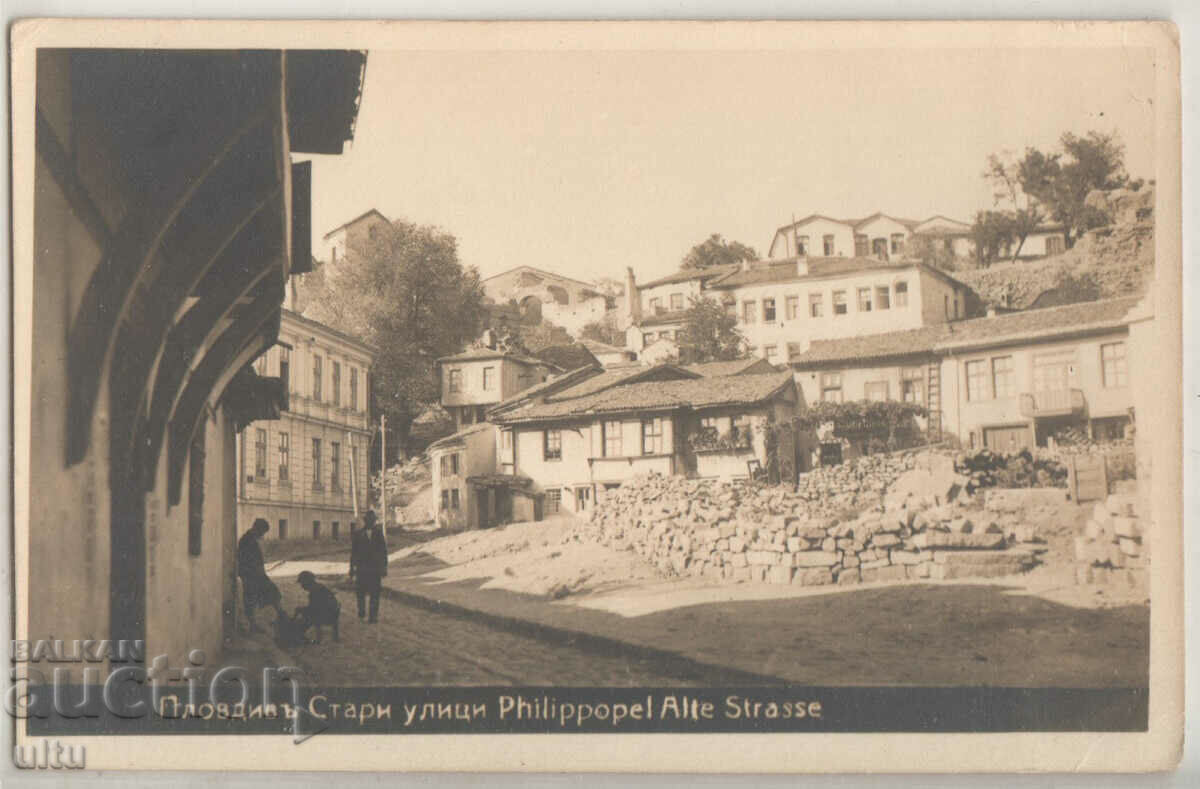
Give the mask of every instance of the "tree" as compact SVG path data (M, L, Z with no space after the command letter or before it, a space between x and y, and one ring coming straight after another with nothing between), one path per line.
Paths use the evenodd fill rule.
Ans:
M684 270L704 269L715 266L757 260L759 256L753 248L736 241L727 241L719 234L714 233L706 240L692 247L682 260L680 268Z
M971 232L978 262L985 266L995 262L1000 256L1002 251L1011 244L1015 234L1013 218L1006 212L993 210L977 211Z
M626 342L625 333L615 328L610 320L602 320L587 324L580 331L580 338L603 343L617 347L624 347Z
M376 354L370 377L373 408L388 417L388 447L404 445L413 420L440 397L436 359L456 353L480 334L484 297L477 269L463 266L458 258L455 237L439 229L398 220L382 227L362 250L350 250L338 264L325 264L304 279L305 316L362 339L374 347Z
M699 298L693 297L683 315L683 325L676 338L681 363L687 364L714 361L724 361L742 358L746 355L745 338L737 328L737 318L728 312L714 299L707 297Z
M1046 153L1031 147L1026 149L1025 157L1018 163L1018 178L1023 191L1045 206L1051 217L1065 226L1067 247L1072 246L1082 233L1107 221L1102 211L1086 204L1087 194L1095 189L1107 190L1140 185L1140 181L1131 181L1124 167L1124 146L1115 132L1108 134L1091 131L1081 138L1067 131L1060 139L1061 152Z
M1036 230L1044 218L1038 202L1023 189L1020 176L1021 166L1010 151L989 155L984 176L993 186L994 207L1007 206L1004 212L1008 219L1008 231L1010 235L1010 243L1015 238L1016 244L1012 254L1012 260L1016 261L1028 236Z
M905 243L905 256L917 260L945 271L954 271L958 268L959 260L950 247L940 238L915 234L909 236Z
M535 325L523 325L517 328L517 333L523 346L532 354L549 347L572 344L572 340L567 330L544 319Z

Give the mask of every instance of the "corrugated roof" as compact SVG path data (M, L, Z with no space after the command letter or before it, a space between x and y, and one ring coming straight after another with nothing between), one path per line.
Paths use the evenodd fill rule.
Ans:
M723 275L738 270L741 264L724 264L701 269L691 269L681 270L675 273L647 283L638 285L638 289L647 289L662 285L695 280L704 280Z
M504 414L500 419L505 422L539 421L599 414L638 411L659 411L686 408L698 409L724 406L756 404L768 400L788 385L795 385L791 371L779 373L628 383L575 397L573 389L561 393L552 401L531 404Z
M1036 310L1030 310L887 333L837 339L813 341L806 351L789 359L792 364L801 366L843 362L859 362L1039 339L1060 335L1065 336L1123 326L1126 322L1126 315L1138 301L1138 297L1125 297Z

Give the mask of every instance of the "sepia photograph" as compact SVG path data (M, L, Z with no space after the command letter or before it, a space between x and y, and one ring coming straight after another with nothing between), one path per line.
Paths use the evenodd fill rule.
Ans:
M13 28L14 619L9 696L18 768L212 768L209 752L242 769L750 770L1167 769L1177 761L1182 730L1182 543L1178 44L1169 25L998 23L515 24L135 23L37 20ZM928 759L877 740L847 760L865 735L944 737L946 753ZM760 738L770 761L751 764L746 739ZM979 746L1014 737L1007 759ZM662 763L634 766L660 742Z

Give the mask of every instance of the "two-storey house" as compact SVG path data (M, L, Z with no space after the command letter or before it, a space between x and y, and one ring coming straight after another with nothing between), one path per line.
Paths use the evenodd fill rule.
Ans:
M375 352L362 341L285 309L282 318L278 343L256 361L256 370L263 375L279 377L288 390L288 407L277 420L252 422L237 438L238 520L245 527L261 516L273 526L271 537L282 539L300 536L342 538L367 505L367 453L370 441L368 372Z
M531 356L498 348L493 342L490 347L486 344L437 360L441 391L440 404L454 419L456 430L485 420L487 409L525 389L540 383L561 370L550 362Z

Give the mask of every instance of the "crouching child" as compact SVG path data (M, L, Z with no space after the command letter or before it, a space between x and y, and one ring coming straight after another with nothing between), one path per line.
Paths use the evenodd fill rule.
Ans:
M317 581L313 573L308 571L302 571L298 577L298 583L308 592L309 598L308 605L296 609L294 620L299 631L305 634L310 627L315 627L315 641L320 644L323 625L331 625L334 642L340 641L339 627L340 605L332 591Z

